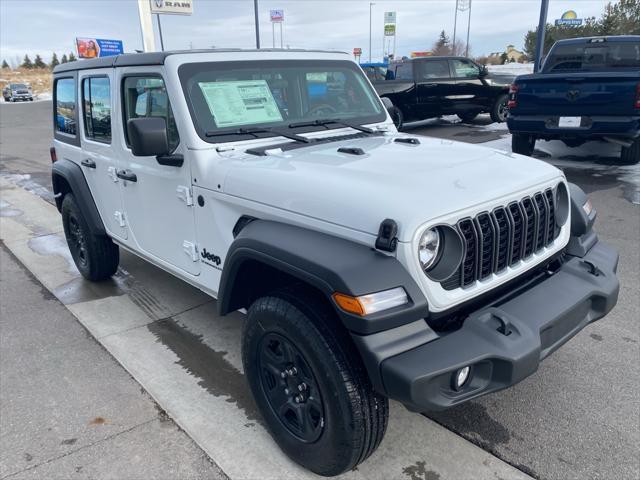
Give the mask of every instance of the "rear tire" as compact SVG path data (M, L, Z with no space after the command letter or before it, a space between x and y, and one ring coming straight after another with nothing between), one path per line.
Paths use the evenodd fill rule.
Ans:
M630 147L622 147L621 154L620 158L622 163L629 165L637 164L640 160L640 138L636 138L633 143Z
M508 114L508 94L503 94L498 97L495 102L490 112L490 116L492 121L498 123L502 123L506 121Z
M374 391L362 362L343 327L330 306L304 288L292 288L279 291L256 300L249 309L243 330L242 353L244 369L258 407L274 440L293 461L320 475L334 476L354 468L374 452L385 434L388 418L388 399Z
M536 139L532 135L517 133L512 133L512 151L515 153L528 156L532 156L535 146Z
M398 107L394 106L391 113L391 118L397 129L399 130L403 127L404 121L404 117L402 112Z
M457 115L461 120L463 122L467 123L473 121L479 114L479 112L465 112L463 113L458 113Z
M61 211L64 230L67 243L73 259L82 276L88 280L95 281L101 281L110 278L117 270L119 262L119 248L107 235L94 235L90 230L87 222L80 210L72 193L68 193L63 199Z

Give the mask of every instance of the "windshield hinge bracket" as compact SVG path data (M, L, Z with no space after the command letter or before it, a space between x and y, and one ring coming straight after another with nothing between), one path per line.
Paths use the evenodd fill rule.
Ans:
M192 206L193 204L193 198L190 187L185 186L178 186L176 190L177 195L180 200L184 201L187 206Z

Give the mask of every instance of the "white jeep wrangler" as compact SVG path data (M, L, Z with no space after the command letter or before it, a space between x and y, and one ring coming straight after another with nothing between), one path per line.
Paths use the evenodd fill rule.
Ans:
M596 214L585 194L556 168L531 158L470 145L397 133L386 109L358 65L343 53L293 50L223 50L134 54L64 64L54 69L53 184L69 247L81 275L92 281L105 280L117 271L121 246L215 297L220 314L247 309L242 342L244 369L258 406L275 440L292 459L320 475L335 475L357 466L378 447L387 426L389 397L416 411L444 409L514 384L536 371L540 362L589 323L606 315L618 300L617 252L600 242L592 229Z

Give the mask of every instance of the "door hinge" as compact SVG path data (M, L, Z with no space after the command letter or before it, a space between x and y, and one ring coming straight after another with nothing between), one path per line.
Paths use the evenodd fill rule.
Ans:
M178 198L185 202L187 206L192 206L193 204L193 198L190 187L185 186L178 186L176 190L176 191Z
M118 182L117 171L117 170L115 167L111 166L109 166L107 170L108 171L108 175L113 181L114 182Z
M114 216L119 226L123 228L126 226L125 217L124 213L119 211L114 212Z
M185 240L183 243L183 249L186 254L190 256L193 262L199 261L198 260L198 253L197 246L195 243L188 241Z

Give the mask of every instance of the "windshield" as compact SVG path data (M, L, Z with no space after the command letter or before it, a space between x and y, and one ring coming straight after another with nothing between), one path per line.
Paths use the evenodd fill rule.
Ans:
M610 69L640 69L640 42L618 42L614 43L598 42L583 44L576 44L556 45L550 53L544 67L544 72L582 71Z
M283 129L306 127L307 131L317 129L307 123L327 118L344 120L354 124L364 124L384 121L386 117L382 105L357 65L348 61L321 61L276 60L268 61L189 63L179 67L179 75L194 123L200 136L207 141L216 143L239 140L229 133L237 132L241 137L246 129ZM319 128L340 128L339 124L328 124Z
M27 85L20 83L18 84L11 84L11 88L15 90L16 89L28 89Z

